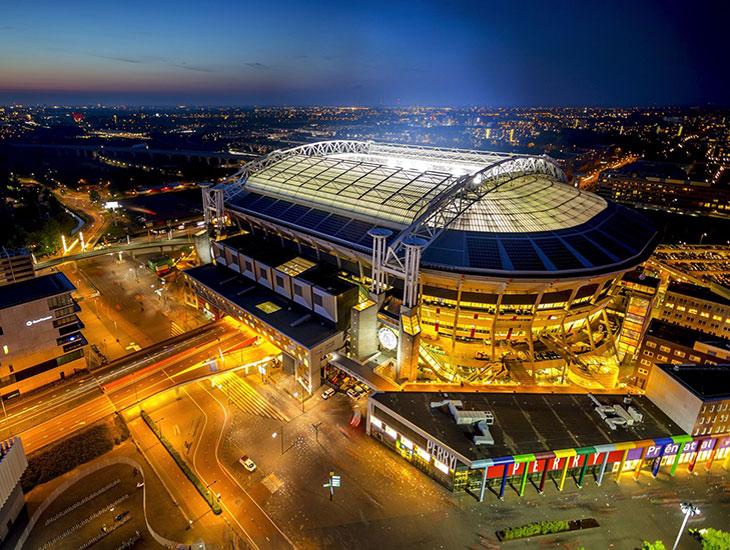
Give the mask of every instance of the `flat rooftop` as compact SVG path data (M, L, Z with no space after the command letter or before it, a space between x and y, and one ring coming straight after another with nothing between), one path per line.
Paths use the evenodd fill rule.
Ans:
M658 319L652 319L647 330L647 335L689 348L693 348L696 342L700 342L711 345L723 348L730 349L730 341L696 330L665 322Z
M730 300L723 296L714 292L709 288L697 285L685 283L670 283L667 292L675 293L709 302L725 305L730 305Z
M59 272L53 273L2 286L0 286L0 309L7 308L76 290L76 288L63 273Z
M645 416L641 423L612 430L594 409L596 404L585 394L485 393L388 392L373 394L371 398L406 419L472 462L509 456L667 437L683 435L684 431L645 396L633 396L631 405ZM462 400L463 410L492 411L495 423L489 427L495 443L491 445L475 445L471 438L478 433L471 424L457 425L446 406L432 408L429 404L446 399ZM602 405L624 405L625 395L596 395Z
M730 363L714 365L705 365L687 364L683 365L661 364L656 365L697 397L704 400L730 399Z
M207 264L184 270L186 275L275 329L305 347L310 348L340 333L329 323L319 317L310 310L300 306L280 295L253 282L222 266L211 264Z
M271 238L267 239L258 238L249 233L227 238L217 242L228 246L247 256L255 259L271 267L276 267L290 261L298 256L296 252L282 247L280 240Z

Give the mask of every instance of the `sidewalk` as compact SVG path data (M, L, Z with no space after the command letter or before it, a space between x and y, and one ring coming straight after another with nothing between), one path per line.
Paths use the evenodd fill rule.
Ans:
M159 495L164 494L167 502L175 511L183 520L173 527L173 522L167 522L167 513L162 506L157 516L150 517L165 518L165 523L160 527L168 527L159 531L164 536L190 544L195 541L202 539L208 542L222 543L226 523L216 516L164 447L142 419L138 417L127 421L131 434L141 452L135 449L138 458L143 459L150 470L150 479L159 480ZM153 515L153 506L151 502L149 507ZM191 524L190 528L186 530L186 524Z

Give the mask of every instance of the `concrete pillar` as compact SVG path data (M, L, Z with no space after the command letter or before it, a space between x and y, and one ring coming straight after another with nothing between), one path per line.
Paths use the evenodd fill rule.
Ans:
M628 455L629 449L625 449L622 455L619 465L616 477L616 482L620 481L621 475L622 475L624 466Z
M597 486L601 486L607 465L610 452L607 450L604 454L604 458L602 462L597 480Z
M373 238L372 251L371 276L371 283L370 287L372 292L379 294L385 290L385 273L383 269L387 248L387 238L392 235L392 231L384 228L378 228L376 227L367 232Z
M644 447L639 461L638 462L634 472L634 480L638 480L640 473L641 470L643 466L648 449L648 447Z
M670 471L670 475L673 477L674 476L680 460L680 458L686 445L686 441L680 444L680 445L673 464Z
M578 482L578 488L582 488L589 461L589 456L591 455L584 455L584 461L580 474Z
M666 445L663 445L661 450L659 454L656 459L652 472L652 477L656 478L658 474L664 454L664 452L666 449Z
M529 462L525 462L524 465L524 469L521 481L519 496L521 497L524 496L525 489L527 477L528 475L528 470Z
M479 501L479 502L483 502L487 482L488 472L489 467L488 466L484 468L482 482L480 490Z
M549 467L549 464L552 459L548 458L546 458L539 486L539 494L543 494L548 471Z
M570 461L570 457L566 456L567 457L564 457L565 462L562 471L561 478L559 483L558 490L561 491L563 490L565 481L566 479L568 466Z
M499 494L499 499L502 500L504 499L504 493L505 491L507 478L510 465L505 463L504 467L504 471L502 479L502 481Z
M714 460L718 445L720 440L715 438L714 443L715 441L714 446L711 452L710 457L705 467L707 471L710 471L712 465Z

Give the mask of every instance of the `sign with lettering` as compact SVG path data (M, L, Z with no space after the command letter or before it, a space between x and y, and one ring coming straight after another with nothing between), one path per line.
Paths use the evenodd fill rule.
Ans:
M447 464L450 469L455 469L456 463L456 457L452 453L438 445L438 444L429 439L427 441L427 451L442 463Z
M52 316L48 316L40 318L26 321L26 326L30 327L31 326L38 323L52 319Z

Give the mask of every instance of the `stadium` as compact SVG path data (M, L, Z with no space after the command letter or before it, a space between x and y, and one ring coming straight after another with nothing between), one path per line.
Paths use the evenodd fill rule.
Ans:
M294 327L271 322L252 305L226 292L223 272L189 273L192 289L208 305L253 324L264 323L264 332L286 340L282 348L307 389L319 386L320 370L331 364L360 372L373 371L395 382L431 382L467 384L572 384L592 388L614 388L618 369L617 337L624 319L607 310L623 276L649 257L659 237L651 223L634 211L567 184L564 172L548 157L353 141L327 141L276 151L246 165L227 181L202 188L205 219L217 233L212 246L218 269L223 266L251 280L305 313ZM293 330L314 323L339 335L312 355L312 343L305 346Z

